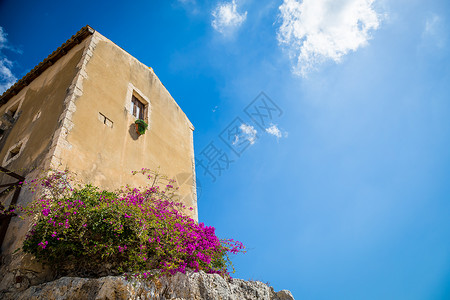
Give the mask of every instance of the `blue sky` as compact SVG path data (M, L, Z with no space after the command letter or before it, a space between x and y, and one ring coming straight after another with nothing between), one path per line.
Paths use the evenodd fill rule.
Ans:
M297 299L450 299L450 90L450 3L446 1L388 0L281 0L277 1L231 0L202 2L198 0L104 2L24 1L2 0L0 4L0 92L35 66L87 23L152 68L194 124L196 157L206 163L205 155L213 144L220 153L209 167L216 181L197 164L198 180L201 186L198 203L200 221L216 227L220 237L232 237L243 242L249 250L246 254L235 257L236 277L270 282L276 290L290 289ZM261 106L260 91L271 99L266 102L279 108L261 127L244 112L246 107ZM225 141L220 138L223 132L227 133Z

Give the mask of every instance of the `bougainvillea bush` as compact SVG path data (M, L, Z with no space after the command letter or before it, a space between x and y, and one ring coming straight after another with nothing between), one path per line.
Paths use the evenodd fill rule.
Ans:
M229 277L228 268L232 265L227 255L245 251L242 243L232 240L220 240L215 234L215 228L206 226L184 215L179 211L187 208L177 201L177 189L173 180L167 180L164 187L159 186L165 177L143 168L139 173L147 176L151 184L144 188L134 188L127 186L116 192L105 191L91 185L74 185L69 172L56 172L30 183L34 190L39 191L40 198L23 209L25 213L33 217L35 221L23 244L23 251L33 255L40 261L51 265L62 273L79 274L98 277L100 273L117 274L125 273L146 278L153 275L147 270L160 270L159 275L166 275L189 270L196 271L202 270L208 273L216 273Z

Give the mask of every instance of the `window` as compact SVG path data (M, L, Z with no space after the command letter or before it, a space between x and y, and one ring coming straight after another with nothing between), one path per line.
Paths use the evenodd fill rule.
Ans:
M144 120L145 118L145 104L143 103L139 100L133 95L131 101L131 106L130 111L135 118Z
M20 143L18 144L11 149L10 150L8 154L8 160L9 160L14 157L18 155L19 154L22 147L22 143Z
M23 151L28 140L29 136L27 136L9 148L3 160L3 164L1 165L5 166L7 165L19 157Z
M15 118L17 117L17 113L19 109L21 103L22 102L18 101L15 103L6 110L6 112L11 118Z
M124 107L126 112L130 114L128 116L133 123L136 119L140 119L146 122L150 128L151 118L151 113L152 107L150 99L141 91L135 87L132 83L129 83L127 89L126 97L124 99ZM132 115L133 117L129 116Z
M38 118L39 120L39 118L41 115L41 111L38 111L38 114L37 112L33 118L32 122L36 121Z

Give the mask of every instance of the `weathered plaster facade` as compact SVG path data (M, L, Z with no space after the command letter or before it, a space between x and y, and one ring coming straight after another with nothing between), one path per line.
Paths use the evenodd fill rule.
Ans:
M151 69L87 25L67 42L0 97L0 160L2 166L23 176L30 180L43 170L54 169L68 169L74 172L80 181L97 185L105 189L113 190L126 184L141 186L146 184L144 177L132 176L131 172L142 168L159 169L161 173L178 179L183 203L194 210L185 212L197 221L197 209L194 162L193 135L194 127ZM2 264L0 268L0 290L9 289L11 285L21 288L42 280L33 275L42 271L42 267L26 257L13 253L21 244L28 229L28 223L16 217L11 221L2 246ZM135 118L130 111L132 95L145 105L145 119L149 125L147 133L140 136L136 133L134 125ZM23 188L18 203L23 205L32 200L32 194ZM15 283L18 273L26 277L27 283ZM0 184L12 181L8 177L0 173ZM6 208L10 195L0 199Z
M194 179L193 126L151 69L140 62L100 34L95 32L89 42L79 63L80 69L71 86L65 100L66 106L62 119L58 140L54 142L56 147L51 161L53 168L61 165L81 175L83 179L103 187L111 189L132 182L138 185L145 184L144 179L131 176L131 171L146 167L152 169L160 168L161 172L172 177L181 174L188 174ZM146 106L145 118L149 125L149 129L146 134L139 137L134 128L135 117L130 113L130 103L132 95L140 99ZM189 184L184 184L180 188L185 204L194 209L192 216L197 220L197 212L194 181ZM104 117L107 123L103 122Z

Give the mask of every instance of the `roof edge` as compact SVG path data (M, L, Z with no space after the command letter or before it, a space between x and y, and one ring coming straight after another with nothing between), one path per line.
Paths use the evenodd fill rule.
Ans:
M19 80L3 93L0 97L0 106L1 106L8 102L11 98L19 93L23 88L27 86L36 78L63 56L75 46L79 44L87 37L93 34L95 31L91 26L87 25L82 28L74 35L52 53L40 63L36 66L23 77Z

